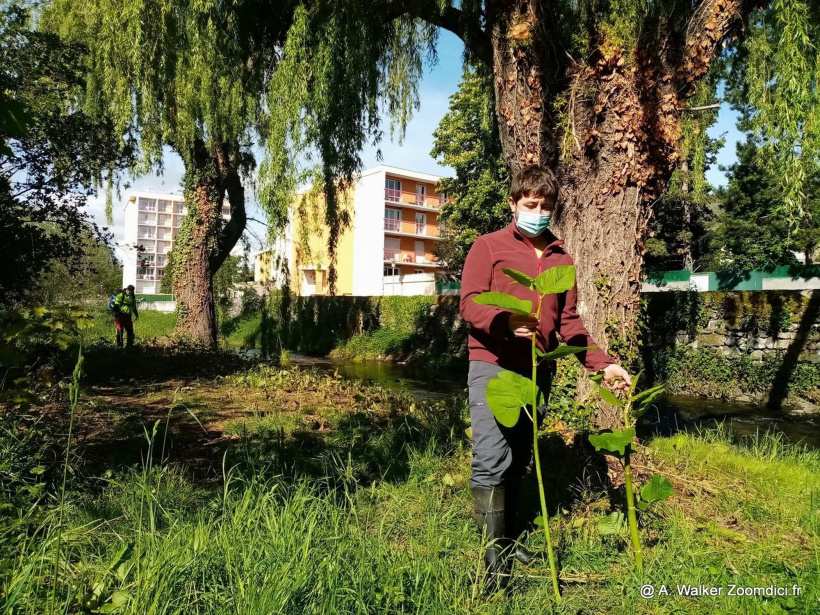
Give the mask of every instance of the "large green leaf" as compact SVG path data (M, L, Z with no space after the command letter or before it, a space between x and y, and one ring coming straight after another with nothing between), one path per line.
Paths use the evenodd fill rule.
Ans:
M623 456L626 451L626 447L633 443L635 436L635 432L634 428L626 428L628 429L607 431L597 434L593 434L588 437L591 444L599 451L604 451Z
M532 302L528 300L522 300L502 292L491 291L482 293L472 299L477 303L507 310L520 315L529 315L532 311Z
M598 529L600 535L616 535L620 533L624 521L624 517L623 513L619 511L616 511L598 521Z
M626 395L627 399L631 398L636 388L642 374L644 370L641 370L638 374L631 378L631 384L628 390Z
M642 392L640 401L635 405L633 405L632 415L637 418L644 414L651 406L652 401L664 391L665 387L664 385L659 385L658 387ZM645 397L643 393L649 393Z
M509 268L502 268L503 273L514 280L516 282L522 285L531 290L534 288L534 279L520 271Z
M611 391L604 386L598 385L596 382L597 389L599 394L604 401L608 403L617 407L624 407L624 402L620 399Z
M542 295L559 293L564 292L572 288L575 283L575 267L572 265L560 265L550 268L543 272L536 278L534 282L536 290Z
M575 354L579 352L596 348L597 346L582 347L568 346L561 346L551 352L540 355L547 360L554 360L568 355Z
M666 499L672 495L675 490L669 480L657 474L653 474L649 482L644 485L641 489L641 497L648 505Z
M488 382L486 391L487 399L490 408L498 422L507 427L512 427L516 425L520 417L521 409L532 402L532 381L514 372L508 371L502 371Z
M639 393L633 397L633 403L637 403L648 396L652 395L657 392L661 392L665 387L664 383L643 391Z

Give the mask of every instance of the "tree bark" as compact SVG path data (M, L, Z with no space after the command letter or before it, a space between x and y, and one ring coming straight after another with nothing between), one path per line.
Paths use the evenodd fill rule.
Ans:
M221 143L211 146L198 139L186 161L185 196L188 213L180 229L172 254L173 289L179 315L176 329L184 336L207 347L217 347L217 322L213 289L213 277L241 236L246 224L243 189L239 172L239 148L235 144ZM227 191L231 218L226 225L222 219L222 206Z
M578 310L597 344L634 374L639 362L637 320L640 308L641 271L645 240L653 205L664 191L678 158L676 148L681 135L679 113L698 80L705 75L723 37L738 23L742 0L704 0L693 15L685 32L674 32L670 23L654 23L654 41L638 41L628 57L617 44L602 45L582 62L567 63L550 38L550 20L541 1L488 1L488 31L492 44L497 118L504 155L512 173L535 163L557 168L561 187L554 225L577 266ZM620 412L603 404L595 422L598 429L621 426ZM552 110L558 93L564 94L565 104L561 125ZM590 383L583 378L579 386L579 398L587 398ZM567 153L559 143L571 144Z

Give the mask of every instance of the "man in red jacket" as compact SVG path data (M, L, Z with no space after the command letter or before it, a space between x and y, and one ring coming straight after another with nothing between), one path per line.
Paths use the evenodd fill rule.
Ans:
M513 219L507 228L478 237L468 253L463 270L460 309L462 317L470 324L468 385L473 445L471 483L479 532L491 543L483 556L489 573L507 573L513 545L516 559L527 564L533 556L517 541L523 529L517 518L520 485L532 454L532 427L524 414L514 428L506 428L496 421L487 403L486 388L489 381L505 369L531 377L531 336L535 330L537 347L548 353L559 345L558 333L565 344L576 346L596 346L576 310L577 285L564 293L545 296L540 321L533 315L523 316L474 302L473 298L486 291L501 291L537 303L537 293L511 281L501 268L512 268L533 277L554 266L573 264L573 259L562 249L563 242L547 229L559 194L557 182L549 168L531 165L514 178L509 202ZM588 371L604 370L604 379L613 390L625 389L632 383L629 374L603 351L594 349L576 355ZM546 414L546 403L555 369L555 361L540 364L536 381L544 395L544 405L538 408L539 421Z

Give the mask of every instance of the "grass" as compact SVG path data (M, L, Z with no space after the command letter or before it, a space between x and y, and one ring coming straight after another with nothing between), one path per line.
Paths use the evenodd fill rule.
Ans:
M163 415L145 409L145 431L132 437L137 445L130 462L92 473L76 457L73 483L67 494L56 593L61 612L172 613L647 613L815 613L820 605L820 456L767 435L740 442L723 429L651 440L633 463L639 480L658 469L675 484L675 496L644 517L645 578L635 575L626 536L599 536L596 522L620 503L596 479L600 458L551 434L542 438L552 529L562 577L564 601L557 607L552 600L547 563L527 569L516 566L509 596L482 596L476 582L481 545L474 526L468 481L470 456L464 397L433 404L415 402L410 397L312 372L258 367L165 390L152 387L150 404L167 412L174 399L189 402L202 414L205 428L222 447L215 456L217 470L209 475L200 465L181 461L183 436L174 425L194 423L175 411L169 422L175 452L164 455ZM49 486L30 505L22 496L0 511L0 613L42 613L53 587L51 557L58 511ZM804 595L796 598L678 596L676 585L802 586ZM48 454L17 447L18 467L48 463ZM648 583L671 594L647 600L640 597L639 588ZM138 404L146 393L133 383L122 404ZM24 485L23 473L2 468L7 485ZM81 442L93 415L80 413L76 423ZM93 403L97 384L85 382L84 404ZM529 543L543 547L543 536L535 533Z
M176 323L177 316L175 312L167 313L152 311L144 311L140 313L139 320L134 320L135 341L138 345L170 334ZM94 314L91 328L86 331L86 340L88 344L109 343L113 345L116 341L116 334L113 314L107 311L99 311Z

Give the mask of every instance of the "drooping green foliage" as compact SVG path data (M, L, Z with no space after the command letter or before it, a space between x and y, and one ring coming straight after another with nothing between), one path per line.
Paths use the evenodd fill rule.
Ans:
M268 137L266 162L260 167L260 202L268 212L287 211L296 185L305 183L323 187L323 199L312 203L312 207L324 206L324 219L328 229L328 254L333 263L338 238L343 227L340 194L349 188L362 165L360 155L365 144L378 144L382 137L381 119L383 111L392 119L391 131L395 130L401 139L412 112L419 106L417 86L422 74L424 54L433 60L437 33L434 27L406 17L386 21L369 3L348 0L343 2L317 2L297 8L282 53L282 59L271 81L266 106L277 111L270 114L265 130ZM335 289L335 269L332 265L329 277L331 292Z
M138 134L142 153L142 170L162 165L162 146L169 145L186 160L197 138L215 142L236 139L249 140L253 126L266 112L260 102L260 95L275 66L275 48L289 21L289 2L279 2L279 10L272 12L267 4L250 0L228 3L209 0L190 2L183 0L95 0L79 3L68 0L55 0L42 12L41 27L59 34L63 39L87 46L88 81L82 107L93 117L111 117L119 134Z
M434 143L431 155L455 170L455 176L440 181L439 189L455 199L443 205L441 211L441 221L452 232L452 236L443 239L437 253L451 271L459 275L469 249L477 236L498 230L509 223L510 216L508 204L509 178L503 159L496 125L491 76L485 67L466 67L458 91L450 97L449 109L433 133Z
M773 0L766 11L754 13L750 22L750 34L746 42L745 89L750 107L749 121L754 134L763 139L762 157L768 169L779 178L779 200L775 210L785 213L789 233L796 231L805 218L808 199L808 183L820 165L820 53L816 44L820 37L820 5L809 0Z

